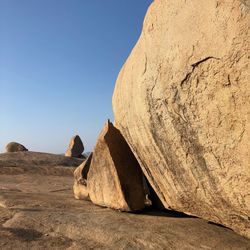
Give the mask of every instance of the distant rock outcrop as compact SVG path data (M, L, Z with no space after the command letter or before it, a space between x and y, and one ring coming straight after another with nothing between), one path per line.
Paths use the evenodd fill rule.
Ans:
M142 172L137 161L123 137L118 130L114 127L112 123L107 122L98 138L96 145L94 149L91 163L87 178L87 187L90 199L95 204L112 208L124 211L131 211L143 209L145 205L144 204L145 195L143 187L143 181Z
M17 152L24 151L28 151L28 149L26 147L19 143L15 142L11 142L7 144L5 148L6 150L6 152Z
M72 176L73 170L83 162L83 159L66 157L63 155L36 152L26 151L20 151L18 152L6 153L0 154L0 175L10 174L12 175L25 174L23 175L30 174L44 175L65 176Z
M84 146L81 139L77 134L76 136L75 136L71 138L69 146L65 154L65 156L71 157L82 158L83 158L83 155L82 154L84 150Z
M250 44L250 14L249 1L195 0L191 1L175 0L155 0L150 7L144 22L143 31L140 38L120 73L117 80L113 98L113 107L115 118L115 125L121 132L133 151L150 183L166 208L184 212L230 227L241 234L250 237L250 156L249 152L250 146L250 85L250 64L249 60Z
M85 161L78 167L76 169L74 172L74 184L73 189L75 198L77 199L81 199L85 200L89 198L87 186L87 174L88 174L92 158L92 152Z

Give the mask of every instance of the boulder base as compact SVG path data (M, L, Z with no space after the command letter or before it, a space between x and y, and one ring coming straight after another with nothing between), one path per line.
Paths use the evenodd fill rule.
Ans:
M88 194L87 183L87 176L90 166L92 158L92 152L87 159L88 160L84 161L79 167L78 166L74 172L74 183L73 187L74 195L76 199L84 200L88 200L89 196Z

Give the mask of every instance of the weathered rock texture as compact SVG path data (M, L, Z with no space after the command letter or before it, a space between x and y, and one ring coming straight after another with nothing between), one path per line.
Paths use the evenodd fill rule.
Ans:
M75 136L71 138L69 146L65 154L65 156L72 157L81 158L83 157L82 154L84 150L84 146L81 139L77 134L76 136Z
M115 124L124 136L135 154L148 179L166 208L172 209L195 215L225 225L246 236L250 237L250 158L249 150L250 146L250 130L249 116L250 109L249 62L250 42L249 25L250 21L249 8L250 1L195 0L191 1L177 0L155 0L149 9L144 22L143 31L139 40L121 71L118 77L113 98L113 106L115 117Z
M74 172L74 183L73 187L74 195L76 199L88 199L89 195L88 197L87 180L87 174L88 174L92 158L92 152L87 159L88 160L84 161L79 167L78 166Z
M17 152L24 151L28 151L28 149L24 146L23 145L16 142L11 142L7 144L5 148L6 150L6 152Z
M112 123L107 122L98 138L97 143L94 149L90 168L87 177L87 185L90 199L93 203L101 206L105 206L124 211L129 211L144 209L144 201L145 197L142 179L142 172L136 159L125 140L119 131L114 127Z

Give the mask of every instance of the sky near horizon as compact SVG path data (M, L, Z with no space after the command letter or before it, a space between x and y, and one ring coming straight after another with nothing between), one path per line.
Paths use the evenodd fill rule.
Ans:
M70 138L74 135L79 134L85 146L85 151L91 151L105 122L109 118L113 121L112 102L112 95L118 73L138 39L141 32L144 16L152 0L104 0L75 0L71 1L65 0L0 0L0 152L3 152L6 144L11 141L19 142L32 151L56 153L64 153L68 146Z

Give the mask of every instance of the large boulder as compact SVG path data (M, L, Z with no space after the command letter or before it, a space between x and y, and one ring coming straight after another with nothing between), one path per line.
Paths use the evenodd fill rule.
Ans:
M113 98L113 107L115 118L115 125L121 132L133 151L150 183L166 208L175 210L198 216L217 223L223 224L250 238L250 156L249 152L250 144L250 85L249 69L250 35L249 31L250 17L249 13L250 1L195 0L191 1L175 0L155 0L150 7L146 16L140 38L120 73L117 80Z
M76 199L84 200L88 200L89 196L88 194L87 183L87 174L88 174L92 158L92 152L88 157L80 166L75 169L74 174L74 183L73 187L74 195Z
M81 139L77 134L76 136L72 137L70 141L69 146L65 154L65 156L72 157L81 158L83 157L82 154L84 150L84 146Z
M105 206L123 211L131 211L143 209L145 205L144 206L145 197L143 185L143 175L139 165L135 157L120 132L114 127L112 123L107 122L98 138L96 145L94 149L91 163L87 178L87 186L90 198L93 203L101 206Z
M11 142L7 144L5 148L6 152L15 152L28 151L28 149L26 147L19 143L15 142Z

